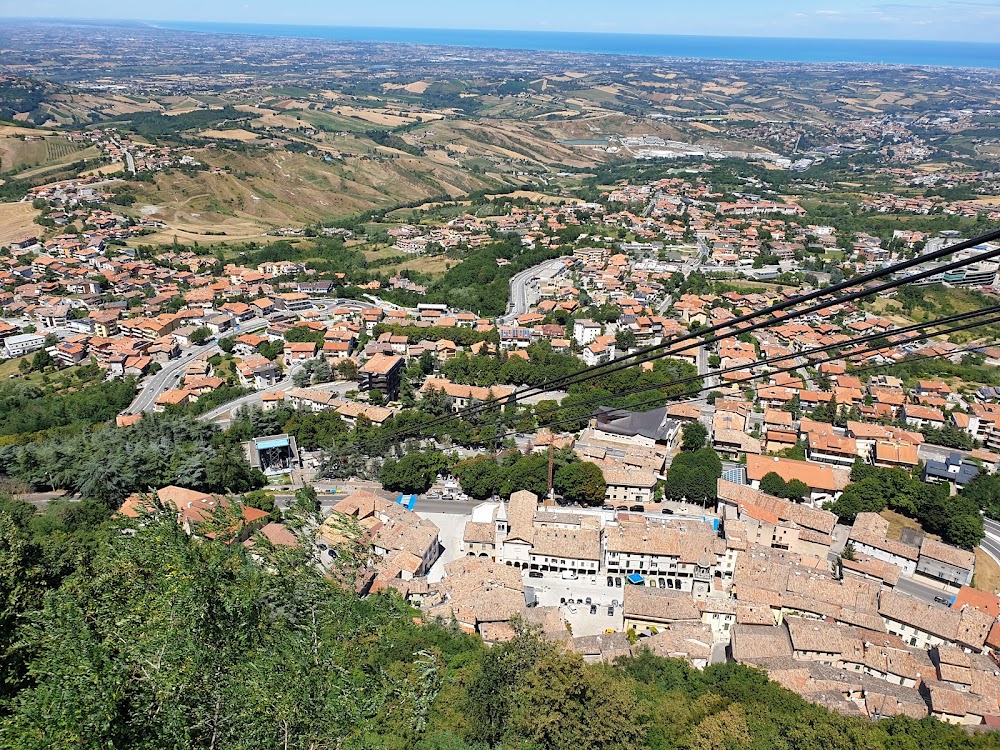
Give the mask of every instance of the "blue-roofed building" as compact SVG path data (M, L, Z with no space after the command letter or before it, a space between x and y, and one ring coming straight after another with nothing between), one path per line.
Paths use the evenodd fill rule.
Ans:
M272 476L290 473L302 465L294 436L283 434L256 438L245 445L251 467L258 469L268 476Z
M738 466L736 467L727 469L723 468L722 479L726 481L741 485L747 485L746 469L742 466Z
M988 386L982 386L977 391L977 396L980 400L987 401L991 401L1000 400L1000 388Z
M922 479L927 482L946 482L961 490L980 474L978 466L958 453L952 453L943 461L928 461L925 466Z

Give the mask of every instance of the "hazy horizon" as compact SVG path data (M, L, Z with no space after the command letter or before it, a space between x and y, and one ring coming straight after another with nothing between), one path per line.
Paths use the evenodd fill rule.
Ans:
M109 0L89 6L87 16L80 15L80 5L63 0L0 0L0 17L8 19L88 22L187 23L227 23L298 26L529 32L606 33L723 37L802 38L886 41L996 42L995 29L1000 27L1000 5L972 0L912 0L900 2L871 2L867 0L839 0L835 2L764 0L751 5L737 0L719 0L709 9L697 5L669 6L650 0L635 1L625 11L610 15L605 6L589 0L554 0L543 5L527 0L508 0L501 16L485 7L449 0L415 5L404 0L385 0L376 10L366 6L330 8L314 0L287 0L278 7L270 3L224 0L209 4L180 0L170 5Z

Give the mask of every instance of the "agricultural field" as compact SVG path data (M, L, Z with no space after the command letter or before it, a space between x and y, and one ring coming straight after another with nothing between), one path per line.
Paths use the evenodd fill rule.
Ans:
M22 133L13 132L18 129L11 128L6 136L0 129L0 172L8 172L29 167L43 167L50 164L57 165L73 161L72 156L85 148L84 144L72 142L61 135L47 135L45 131L26 131ZM19 136L30 135L36 138L43 136L40 140L28 139Z
M42 228L34 223L34 219L41 213L29 203L17 203L0 203L0 246L8 245L12 242L18 241L42 232Z
M12 137L1 137L0 142L0 172L10 172L26 166L33 166L41 164L46 160L47 149L45 141L26 141L20 138Z
M58 175L71 165L84 160L91 159L95 160L101 158L101 153L97 147L90 146L79 150L72 150L58 149L57 153L63 154L55 158L48 159L40 164L19 172L17 176L21 179L30 180L45 176L56 180L69 175Z

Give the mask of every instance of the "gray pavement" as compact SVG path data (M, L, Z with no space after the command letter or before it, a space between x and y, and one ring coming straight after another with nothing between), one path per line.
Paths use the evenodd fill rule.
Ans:
M501 320L508 323L513 322L516 317L527 312L531 306L538 301L538 279L551 277L559 268L565 267L562 258L546 261L538 265L520 272L510 279L510 301L507 314Z
M428 573L429 582L434 583L441 580L444 576L444 566L465 554L461 548L466 523L469 519L468 515L462 514L425 512L416 507L414 509L419 516L436 524L440 531L439 537L442 549L440 556Z
M540 606L558 606L571 626L574 636L603 634L609 628L620 632L623 628L624 621L622 604L624 595L624 588L607 587L607 575L598 573L592 580L592 576L581 576L574 580L564 580L559 573L542 572L542 578L530 578L526 571L523 576L524 587L533 588ZM588 596L597 607L597 613L590 615L590 606L585 603ZM561 599L583 601L579 604L560 604ZM615 599L614 615L608 617L607 610Z
M951 594L943 586L939 588L927 583L923 583L911 578L900 577L895 588L898 591L928 603L935 604L946 607L946 605L935 602L936 597L946 597L950 598Z

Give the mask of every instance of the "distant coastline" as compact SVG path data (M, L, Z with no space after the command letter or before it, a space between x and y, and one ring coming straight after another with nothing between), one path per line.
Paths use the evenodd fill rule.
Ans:
M969 68L1000 69L1000 44L934 41L694 36L607 33L468 30L191 22L149 22L149 26L167 30L264 36L499 49L680 58L689 59L805 63L847 63Z

